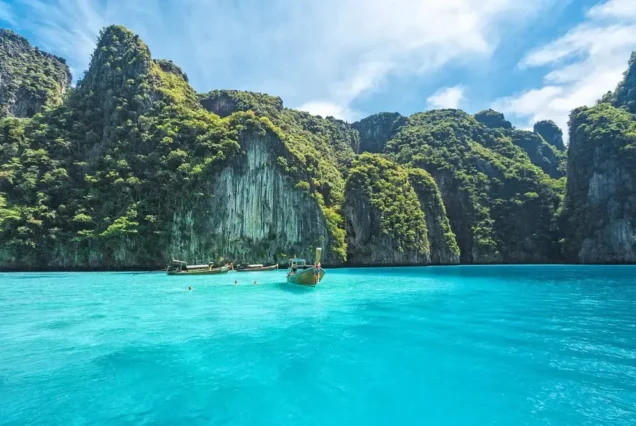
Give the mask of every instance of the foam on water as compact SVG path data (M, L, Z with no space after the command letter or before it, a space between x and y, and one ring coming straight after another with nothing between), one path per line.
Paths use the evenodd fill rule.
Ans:
M636 420L636 267L516 266L349 269L329 270L322 284L313 290L284 284L284 271L227 274L222 276L169 277L162 274L92 273L0 274L0 424L78 424L373 425L426 424L465 425L634 425Z

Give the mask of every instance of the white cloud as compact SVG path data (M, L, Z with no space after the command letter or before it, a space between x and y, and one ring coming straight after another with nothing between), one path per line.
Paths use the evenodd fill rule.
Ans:
M455 109L459 108L464 96L464 88L461 86L454 86L440 89L428 98L427 99L427 103L430 108L437 109L450 108Z
M493 107L496 109L524 120L528 126L539 120L552 118L567 134L567 124L570 111L581 106L594 104L604 93L615 88L627 66L631 51L636 50L636 0L609 0L598 4L587 12L585 21L576 26L561 37L529 53L520 63L520 67L548 67L543 86L525 91L516 95L497 100Z
M329 117L329 116L342 119L348 121L355 121L360 115L347 108L340 105L328 102L312 101L297 107L298 110L308 112L315 115L319 115L325 117Z
M528 22L528 18L553 0L520 1L516 0L310 0L284 0L227 2L220 0L38 0L15 0L13 11L20 28L36 36L35 43L67 58L76 74L87 65L99 29L107 24L120 23L140 34L156 56L170 58L185 69L196 88L201 91L216 88L235 88L262 91L281 96L289 106L331 104L332 113L349 114L356 101L375 90L391 75L418 75L438 70L449 62L461 62L489 56L504 33Z

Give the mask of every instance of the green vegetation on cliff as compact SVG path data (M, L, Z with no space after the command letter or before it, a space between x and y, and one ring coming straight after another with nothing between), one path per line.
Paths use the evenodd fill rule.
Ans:
M570 117L570 137L567 190L562 215L564 222L564 251L568 260L590 263L607 262L636 262L636 232L633 221L636 216L636 194L634 190L636 182L636 121L630 113L604 102L591 108L584 107L574 110Z
M431 262L437 264L459 263L460 251L455 234L452 230L442 198L440 191L432 176L426 170L416 168L408 170L409 181L418 197L420 201L420 207L425 214L430 244L431 258Z
M188 254L187 260L216 260L224 254L258 257L257 261L277 261L317 244L323 244L330 263L385 264L552 262L564 259L581 262L636 262L636 191L636 123L635 114L636 55L632 55L624 80L595 106L576 109L571 114L566 183L565 172L566 153L561 131L552 121L537 122L533 133L513 128L501 113L489 109L472 116L457 110L436 110L404 117L396 113L379 113L353 124L285 108L281 99L264 94L227 90L198 94L189 86L187 75L171 61L153 59L146 45L135 34L117 25L102 31L88 71L74 90L63 93L71 78L63 61L30 47L25 40L9 31L0 32L0 55L4 55L0 96L0 129L0 268L97 268L156 267L172 255Z
M8 116L25 117L30 117L39 112L43 107L57 105L61 103L64 93L71 83L71 75L65 60L32 47L26 39L10 30L0 29L0 118Z
M298 183L297 187L308 192L320 207L329 232L331 261L343 262L346 255L341 207L345 183L339 167L352 159L356 135L343 121L322 119L300 112L257 107L275 98L241 92L230 92L244 100L235 104L246 110L231 111L224 119L206 110L181 69L169 61L152 59L147 46L134 34L121 26L111 26L102 32L87 73L63 104L26 122L10 119L0 122L0 193L3 199L0 239L5 243L0 256L1 264L27 268L39 265L61 268L151 266L164 261L168 247L199 247L198 256L210 256L204 239L210 239L204 218L216 214L210 210L214 176L234 161L244 161L240 141L245 138L258 137L275 141L269 149L276 150L276 166ZM174 220L185 211L190 219Z
M527 155L506 136L480 124L472 116L457 110L439 110L413 115L387 145L387 153L399 163L428 170L440 187L453 230L457 236L463 262L516 262L545 261L558 256L556 241L558 237L554 224L554 216L559 201L558 184L531 163Z
M628 67L624 74L622 81L618 85L615 91L607 94L600 102L609 102L616 107L625 109L633 114L636 113L636 86L636 51L631 54L628 64Z
M363 196L368 200L372 207L378 211L380 219L377 231L382 237L388 237L396 243L394 249L400 252L407 251L415 251L424 252L428 250L427 232L424 214L420 208L419 200L409 181L408 172L396 164L377 155L365 153L354 161L347 182L347 190L349 197Z
M615 91L605 95L596 106L576 108L570 115L570 140L568 148L568 176L565 199L561 213L564 253L568 261L587 263L636 263L636 170L636 120L633 115L636 110L636 51L630 57L627 71Z
M565 154L561 152L553 146L545 141L540 134L513 128L510 122L508 122L503 114L490 109L475 114L474 117L477 121L491 130L490 134L486 139L491 141L496 140L508 139L515 145L519 147L526 153L533 164L539 167L547 174L552 177L557 179L564 176L566 167L565 158ZM505 155L499 148L507 149L509 145L505 144L498 147L497 144L490 143L488 147L496 150Z
M377 154L364 153L354 161L347 180L344 206L348 244L348 259L355 264L430 264L430 244L428 239L425 214L420 207L420 202L416 193L410 184L407 170Z
M102 32L88 72L64 104L57 108L39 115L23 125L9 119L0 123L3 150L0 168L0 190L5 196L11 217L3 222L0 231L7 262L18 267L41 264L67 268L77 265L105 267L152 265L162 258L160 250L167 245L173 213L179 205L199 206L201 200L211 196L203 188L207 176L238 152L239 125L250 125L241 119L223 120L200 107L196 93L188 86L182 74L169 72L151 59L149 50L138 37L122 27L114 26Z
M285 145L285 152L280 154L277 164L282 171L298 182L298 188L304 189L316 199L327 221L331 240L331 252L341 261L346 260L346 249L341 208L344 198L344 177L359 144L359 134L343 121L330 117L324 118L304 112L283 108L282 101L278 98L263 94L233 90L216 90L200 96L202 105L210 111L226 115L242 111L249 111L264 120Z
M474 116L477 121L487 127L494 129L498 128L503 129L512 129L512 124L508 121L507 121L502 113L489 109L487 110L481 111Z

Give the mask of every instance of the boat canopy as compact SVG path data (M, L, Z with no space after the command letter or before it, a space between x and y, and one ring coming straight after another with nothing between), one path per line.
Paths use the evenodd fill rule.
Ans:
M251 264L247 266L250 268L259 268L263 267L263 264Z
M293 258L295 259L291 259L291 262L299 264L304 264L306 263L305 259L297 258Z
M209 268L210 265L206 264L202 265L187 265L186 268L189 269L205 269Z

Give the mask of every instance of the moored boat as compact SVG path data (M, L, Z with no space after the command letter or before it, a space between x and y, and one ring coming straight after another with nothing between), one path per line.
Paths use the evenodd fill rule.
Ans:
M213 263L198 265L188 265L187 262L173 259L166 269L167 275L207 275L228 273L229 269L227 266L218 267L214 267Z
M314 265L308 265L304 259L298 258L291 259L287 276L287 282L299 285L314 287L321 281L325 274L325 270L321 268L320 261L322 248L316 248L316 255Z
M251 265L248 265L242 268L238 268L234 270L237 272L245 272L264 271L270 271L278 269L278 264L267 266L262 265L264 264L255 264Z

